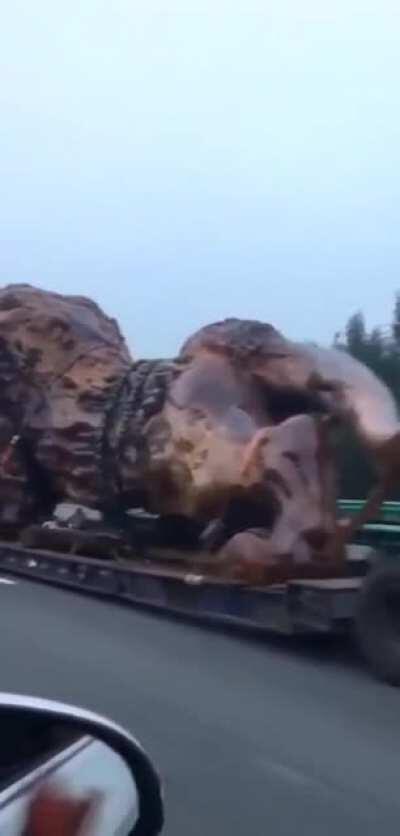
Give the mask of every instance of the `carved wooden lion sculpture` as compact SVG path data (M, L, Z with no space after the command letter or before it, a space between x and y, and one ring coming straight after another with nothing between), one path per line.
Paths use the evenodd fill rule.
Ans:
M163 515L174 515L195 520L204 527L204 543L220 550L224 562L235 566L250 559L265 565L286 565L294 575L315 559L324 560L335 523L335 470L329 435L331 419L349 421L382 466L398 459L398 419L394 402L385 386L367 369L343 353L289 342L269 324L233 319L205 327L187 341L176 359L133 361L118 327L89 299L46 292L21 284L0 289L0 522L19 524L48 515L56 503L66 499L108 512L140 505Z

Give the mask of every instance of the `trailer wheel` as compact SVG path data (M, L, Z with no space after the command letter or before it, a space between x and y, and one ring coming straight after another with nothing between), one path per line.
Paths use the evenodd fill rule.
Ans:
M355 620L356 637L363 656L374 672L379 678L393 685L400 685L400 566L396 567L392 563L388 562L371 571L367 576L360 591L358 607Z

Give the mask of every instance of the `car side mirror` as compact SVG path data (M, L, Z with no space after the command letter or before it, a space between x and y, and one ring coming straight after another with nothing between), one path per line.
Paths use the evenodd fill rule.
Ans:
M151 761L139 743L125 730L104 717L79 708L51 701L0 692L0 832L15 836L45 836L57 834L69 836L158 836L162 830L164 815L160 780Z

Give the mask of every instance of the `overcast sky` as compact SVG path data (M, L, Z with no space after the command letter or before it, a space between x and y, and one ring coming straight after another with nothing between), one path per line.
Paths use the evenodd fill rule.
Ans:
M400 7L397 2L283 0L260 3L258 12L246 13L232 0L156 4L150 0L14 0L2 8L0 31L0 283L28 282L59 291L91 295L119 321L136 356L173 355L186 335L206 322L232 315L268 320L289 336L328 343L353 311L362 306L370 325L388 323L395 289L400 288L400 47Z

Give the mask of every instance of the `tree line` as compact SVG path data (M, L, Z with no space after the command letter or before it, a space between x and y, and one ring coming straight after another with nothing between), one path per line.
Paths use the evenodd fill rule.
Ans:
M334 342L335 347L344 350L366 365L382 379L391 390L400 407L400 293L396 296L391 323L384 329L376 327L368 331L362 312L358 312L351 316L342 335L336 335ZM347 430L342 433L339 456L340 462L340 495L344 498L363 498L373 484L374 474L372 466L352 433ZM400 485L398 490L393 492L391 499L400 499Z

